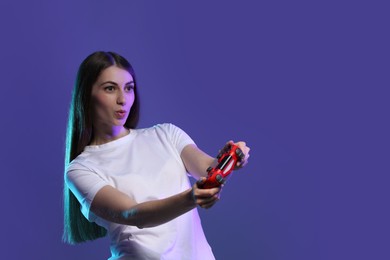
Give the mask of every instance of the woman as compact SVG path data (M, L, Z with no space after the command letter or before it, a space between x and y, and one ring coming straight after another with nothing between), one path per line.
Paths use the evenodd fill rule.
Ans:
M139 116L139 100L135 75L133 69L127 60L114 52L95 52L86 58L80 66L73 94L68 123L64 196L65 202L65 219L64 240L69 243L78 243L99 238L109 234L111 241L111 259L215 259L203 232L196 207L210 208L218 201L220 188L200 189L197 183L191 187L187 173L203 182L207 174L206 169L217 161L198 149L190 137L179 128L171 124L160 124L146 129L136 129ZM237 142L245 155L245 161L236 168L242 167L249 156L249 149L244 142Z

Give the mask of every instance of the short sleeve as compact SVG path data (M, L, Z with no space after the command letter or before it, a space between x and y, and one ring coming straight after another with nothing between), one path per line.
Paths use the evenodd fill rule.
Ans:
M168 131L169 137L172 143L175 147L179 154L181 153L185 146L191 144L195 144L195 143L189 135L180 128L174 125L169 123L164 125L165 126L167 131Z
M79 202L81 206L80 210L85 217L91 222L95 221L96 217L90 210L91 204L95 196L99 190L109 184L94 172L81 165L74 164L70 167L69 167L65 176L65 182L68 187L76 197Z

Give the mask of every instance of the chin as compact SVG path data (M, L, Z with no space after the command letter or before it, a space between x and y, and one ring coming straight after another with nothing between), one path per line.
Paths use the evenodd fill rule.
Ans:
M124 126L126 122L126 120L121 120L119 121L120 120L114 122L115 127L116 126Z

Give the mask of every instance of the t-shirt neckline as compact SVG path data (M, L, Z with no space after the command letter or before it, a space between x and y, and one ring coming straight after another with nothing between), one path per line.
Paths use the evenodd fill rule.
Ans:
M86 146L84 150L87 151L92 151L109 149L110 148L115 147L122 144L135 136L136 132L136 129L130 129L129 133L126 135L117 139L103 144L97 145L90 145Z

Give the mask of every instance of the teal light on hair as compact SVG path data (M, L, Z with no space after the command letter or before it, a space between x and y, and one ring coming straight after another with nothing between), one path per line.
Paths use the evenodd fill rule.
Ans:
M64 224L63 241L70 244L74 244L96 239L107 235L107 231L103 228L94 223L89 222L82 214L80 210L80 204L72 192L71 192L64 179ZM72 94L72 99L68 115L68 121L66 133L65 148L65 159L64 163L65 173L71 161L80 154L89 140L90 135L89 134L84 127L83 116L84 111L82 109L80 100L77 87L78 82L76 82L76 86Z

